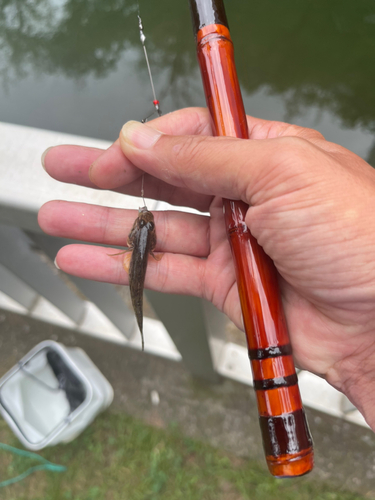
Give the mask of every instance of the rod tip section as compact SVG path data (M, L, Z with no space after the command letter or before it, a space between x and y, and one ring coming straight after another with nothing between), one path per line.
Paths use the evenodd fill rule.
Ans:
M274 477L281 478L292 478L302 476L308 473L313 469L314 463L314 456L313 449L311 448L302 454L289 455L281 456L277 458L270 456L266 457L268 467L270 472Z
M197 35L198 31L202 28L209 25L214 24L220 24L226 26L228 29L228 23L225 11L224 4L223 0L189 0L190 4L194 34Z

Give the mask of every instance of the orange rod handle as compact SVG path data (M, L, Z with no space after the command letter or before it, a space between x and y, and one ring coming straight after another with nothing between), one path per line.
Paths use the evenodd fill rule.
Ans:
M223 200L227 232L233 255L244 323L253 374L258 406L260 424L267 463L271 473L278 477L293 477L305 474L313 468L313 445L302 404L292 354L289 336L278 288L277 272L273 263L258 244L246 226L245 217L248 207L243 201ZM224 25L215 23L201 27L197 33L197 50L207 104L212 118L214 134L220 136L230 136L245 139L249 138L246 116L235 66L233 46L228 28Z

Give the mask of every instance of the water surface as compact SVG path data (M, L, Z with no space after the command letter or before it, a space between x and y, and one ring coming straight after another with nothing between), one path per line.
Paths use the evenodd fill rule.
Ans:
M138 30L137 2L132 0L0 0L0 120L8 122L111 140L115 139L122 124L129 119L142 119L152 111L152 95ZM329 139L343 145L375 163L374 131L375 127L375 7L371 0L268 0L256 1L226 0L226 8L234 44L239 75L247 113L269 119L285 120L320 130ZM204 98L197 65L187 0L139 0L157 92L164 112L184 106L204 105Z

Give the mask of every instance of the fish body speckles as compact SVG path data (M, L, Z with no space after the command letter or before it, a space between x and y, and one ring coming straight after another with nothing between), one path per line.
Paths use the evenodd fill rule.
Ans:
M132 229L129 235L127 244L132 253L129 266L129 284L132 303L142 338L142 350L144 350L143 325L143 292L148 260L148 256L153 254L157 242L154 218L153 214L147 210L147 206L139 209L139 214L133 225Z

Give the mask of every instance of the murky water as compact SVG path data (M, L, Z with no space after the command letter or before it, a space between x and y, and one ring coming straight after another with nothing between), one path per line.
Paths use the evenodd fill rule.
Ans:
M31 126L112 140L116 138L123 123L130 119L140 120L152 111L152 96L138 31L137 4L134 0L0 0L0 120ZM247 0L226 0L226 8L234 44L239 75L247 113L265 118L284 120L319 129L328 139L345 146L375 163L375 6L372 0ZM183 106L205 105L196 58L187 0L139 0L156 88L164 112Z

